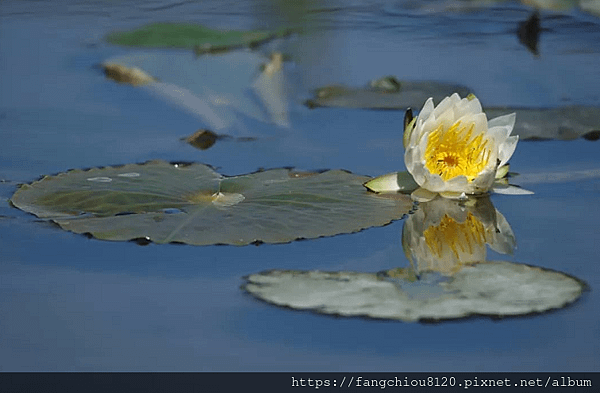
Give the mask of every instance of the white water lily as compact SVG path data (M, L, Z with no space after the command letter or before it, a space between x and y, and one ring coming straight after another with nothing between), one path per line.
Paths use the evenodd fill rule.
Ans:
M515 123L515 113L498 117L488 121L478 99L472 95L462 99L456 93L446 98L435 107L432 98L428 99L417 117L407 125L404 138L405 144L405 163L408 171L420 187L411 194L416 201L427 201L432 199L438 194L450 198L466 199L468 195L484 193L493 188L496 179L502 177L507 162L515 150L519 136L510 136ZM504 186L494 191L514 194L531 192Z

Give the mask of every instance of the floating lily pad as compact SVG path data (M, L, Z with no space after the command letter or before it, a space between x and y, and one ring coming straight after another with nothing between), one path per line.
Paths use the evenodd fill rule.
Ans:
M582 137L589 140L595 140L600 130L600 108L596 107L573 106L544 109L528 108L485 108L484 111L489 119L514 112L518 115L512 135L519 135L521 140L572 140Z
M485 262L470 266L466 266L450 277L430 272L422 274L418 280L411 269L395 269L375 274L353 272L291 271L274 270L247 276L243 288L256 298L277 305L299 310L311 310L319 313L350 317L358 316L405 321L457 319L475 315L499 317L526 315L564 307L578 299L586 287L582 281L559 272L510 262Z
M153 23L129 32L113 32L106 37L107 41L114 44L126 46L161 48L167 47L180 48L192 48L198 53L218 52L248 46L255 46L275 38L290 34L289 29L282 29L274 31L251 30L247 31L227 30L215 30L199 25L175 23Z
M402 217L413 207L409 197L403 195L379 196L367 191L362 185L369 178L352 174L342 170L332 170L320 173L293 171L289 169L276 169L233 177L224 177L206 165L198 164L180 165L159 161L153 161L143 164L129 164L124 166L74 170L54 176L47 176L31 184L22 185L12 197L12 205L41 218L51 219L64 229L77 233L88 233L99 239L116 240L146 239L158 243L177 242L196 245L224 244L245 245L256 242L282 243L301 238L314 238L358 231L373 226L382 226Z
M388 76L377 80L371 81L368 87L360 88L355 88L338 85L325 86L316 90L314 98L307 100L305 104L310 108L321 107L338 107L360 109L372 109L405 110L409 107L416 108L421 108L423 104L429 97L433 97L435 102L439 102L444 98L456 92L465 97L472 91L466 87L458 85L431 81L400 81L393 77Z
M101 64L108 78L120 82L139 86L150 93L205 120L210 128L217 130L234 127L237 112L263 122L271 122L282 127L289 127L287 111L286 82L281 61L281 55L275 55L270 59L256 52L232 52L198 59L186 52L180 51L137 51L133 53L108 59ZM140 84L137 78L130 78L132 74L145 76ZM261 66L265 71L260 72Z

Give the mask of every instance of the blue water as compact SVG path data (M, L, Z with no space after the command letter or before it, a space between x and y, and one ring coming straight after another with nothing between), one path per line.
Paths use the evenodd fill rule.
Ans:
M269 1L221 2L49 2L3 1L0 7L0 295L0 370L166 370L215 371L289 370L436 371L597 371L600 367L600 309L597 235L599 178L558 183L521 184L536 193L532 196L493 196L491 200L512 226L519 244L514 256L489 256L553 269L584 279L591 289L574 305L548 314L500 320L481 318L435 324L406 323L337 318L273 307L242 292L243 276L270 269L378 271L408 265L400 245L401 222L352 234L280 245L203 247L104 242L69 233L7 205L18 184L65 170L159 159L208 163L229 176L285 165L303 169L341 168L371 176L404 169L401 138L402 112L306 108L301 104L315 87L336 83L358 86L390 73L401 79L443 81L471 86L484 105L546 107L577 104L600 106L600 19L579 10L543 11L539 58L532 55L516 38L517 24L528 17L532 9L513 2L459 11L447 10L431 1L418 8L403 2L310 2L308 14L282 10ZM179 140L205 125L197 118L138 89L107 81L96 66L104 60L131 50L105 44L101 38L112 30L133 28L150 21L189 21L217 28L261 28L288 23L307 27L308 35L270 44L292 54L294 90L290 107L290 130L247 119L244 128L261 136L254 142L221 141L206 151L197 150ZM580 141L520 142L510 168L523 174L599 169L598 142Z

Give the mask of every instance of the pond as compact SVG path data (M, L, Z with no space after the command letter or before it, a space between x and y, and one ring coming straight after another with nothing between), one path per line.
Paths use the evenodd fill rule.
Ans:
M536 51L519 42L519 30L534 9L518 2L443 2L329 1L325 2L239 1L154 1L126 2L73 0L68 2L3 1L0 12L0 249L0 370L7 371L472 371L597 371L600 367L600 310L597 231L600 182L599 142L584 138L576 119L548 115L549 125L528 141L523 137L510 161L510 171L520 173L510 181L532 191L534 195L491 195L490 200L512 228L517 247L511 255L488 250L487 260L529 265L562 273L587 283L582 296L570 305L548 312L506 317L477 316L433 322L404 321L358 316L345 317L272 305L247 292L248 276L274 270L373 273L411 266L402 245L404 219L352 233L286 243L238 246L169 244L106 241L70 232L11 206L10 200L20 184L69 170L155 161L204 163L231 177L270 168L293 168L298 171L342 170L371 177L405 169L402 140L405 110L373 110L342 106L309 108L305 103L318 88L332 84L360 90L376 79L391 75L402 81L432 81L470 88L485 107L547 109L600 107L600 20L593 10L571 7L539 10L540 34ZM104 39L110 32L131 30L153 22L190 22L214 29L291 29L294 33L268 41L257 48L236 48L226 53L195 55L184 49L140 49L110 44ZM253 65L246 78L260 77L259 63L275 50L284 54L286 107L268 103L257 109L246 100L239 64ZM101 65L110 59L131 59L131 53L152 54L162 88L136 87L106 79ZM203 88L235 98L209 115L195 104L174 100L169 82L200 96ZM201 129L210 129L223 136L208 148L199 149L182 140ZM209 78L179 72L193 61L215 73ZM600 130L600 116L584 120L590 131ZM218 61L234 58L231 68ZM425 101L413 104L418 111Z

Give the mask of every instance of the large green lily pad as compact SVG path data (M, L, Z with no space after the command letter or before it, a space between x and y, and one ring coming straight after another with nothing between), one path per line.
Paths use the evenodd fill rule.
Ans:
M247 276L243 288L256 298L277 305L299 310L311 310L319 313L350 317L359 316L410 322L422 320L448 320L477 315L497 317L526 315L561 308L577 300L587 287L582 281L559 272L510 262L484 262L470 266L466 266L449 278L433 272L424 272L418 279L411 269L395 269L378 273L273 270Z
M20 209L45 219L51 219L64 229L77 233L87 233L99 239L121 241L135 239L144 239L158 243L178 242L195 245L223 244L242 245L258 242L283 243L302 238L314 238L358 231L369 227L385 225L404 216L413 207L409 196L399 195L379 196L366 190L362 184L370 178L340 170L332 170L320 173L295 172L289 169L276 169L239 176L224 177L206 165L198 164L181 165L158 161L84 170L73 170L53 176L47 176L31 184L22 185L11 198L12 204Z
M466 87L454 84L431 81L401 81L391 76L370 81L369 87L356 88L339 85L332 85L323 87L316 90L312 99L308 99L305 103L309 108L322 107L338 107L358 109L372 109L405 110L409 107L414 108L421 108L429 97L433 97L435 102L439 102L444 98L456 92L465 97L472 91Z
M197 53L218 52L246 46L255 46L272 39L284 36L290 33L289 29L281 29L274 31L252 30L248 31L226 30L215 30L200 25L177 23L153 23L135 30L126 32L113 32L106 37L107 41L114 44L126 46L162 48L166 47L195 49Z

